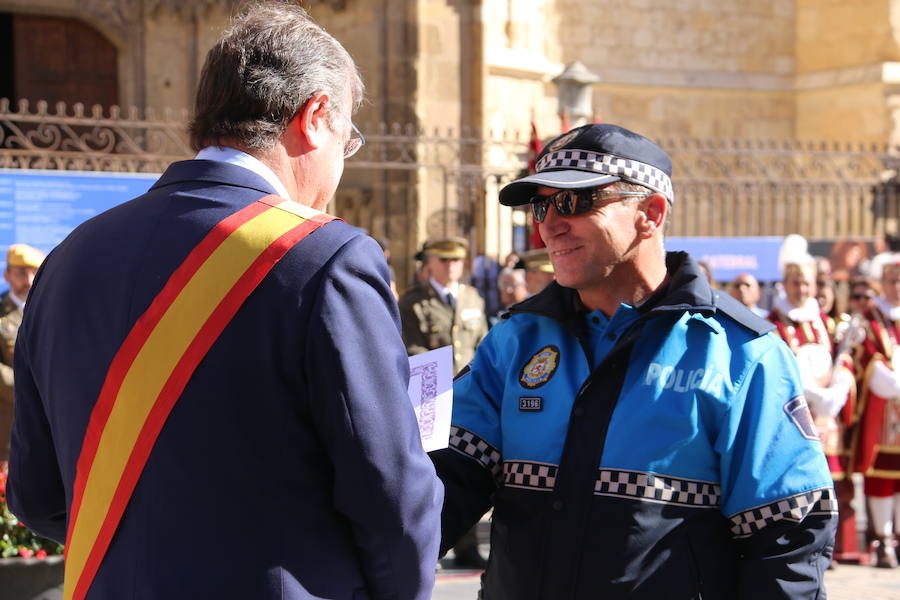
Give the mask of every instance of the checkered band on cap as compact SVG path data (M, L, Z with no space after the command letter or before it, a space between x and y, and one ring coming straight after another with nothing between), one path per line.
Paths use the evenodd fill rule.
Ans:
M503 477L504 485L538 491L552 491L555 485L555 481L558 469L557 465L545 463L522 461L504 461L503 468Z
M570 169L594 172L621 177L623 180L645 186L664 195L669 201L674 201L674 194L671 179L666 173L657 168L645 163L608 154L604 154L583 150L566 149L553 152L549 152L540 159L536 166L537 173L548 170Z
M449 444L450 448L479 462L491 472L495 478L499 478L501 473L501 455L498 449L472 432L457 426L451 426Z
M701 508L719 507L720 498L720 486L716 483L672 477L643 472L601 469L594 491L594 495L621 496L647 501Z
M767 526L782 520L800 522L808 515L817 513L836 514L838 510L838 503L833 488L823 488L799 494L742 512L730 517L732 534L738 538L752 535Z

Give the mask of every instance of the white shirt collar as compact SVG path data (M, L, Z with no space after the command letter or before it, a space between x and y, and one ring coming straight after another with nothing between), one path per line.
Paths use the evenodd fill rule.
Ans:
M13 293L11 289L8 292L8 296L13 303L21 310L24 310L25 300L20 299L17 295Z
M284 184L270 168L254 156L227 146L210 146L200 150L194 159L219 161L243 167L261 176L277 191L278 195L287 200L291 199Z
M774 303L774 307L791 320L797 322L810 322L820 317L820 308L816 299L812 297L808 298L803 306L796 307L789 302L786 296L780 296L775 298Z
M446 299L447 293L452 293L455 299L459 297L459 282L453 282L449 287L445 287L439 283L432 277L430 277L429 281L432 286L438 293L442 299Z

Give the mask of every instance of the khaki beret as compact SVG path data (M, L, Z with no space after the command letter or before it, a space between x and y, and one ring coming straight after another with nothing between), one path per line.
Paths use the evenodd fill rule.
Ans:
M440 258L455 259L462 259L466 257L468 250L468 243L466 239L459 237L450 237L426 241L423 250L425 256L436 256Z
M28 267L39 268L45 257L44 253L33 247L23 244L13 244L8 248L7 257L7 267Z
M548 252L546 248L531 250L521 254L521 257L525 264L526 270L543 272L548 273L553 273L554 271Z

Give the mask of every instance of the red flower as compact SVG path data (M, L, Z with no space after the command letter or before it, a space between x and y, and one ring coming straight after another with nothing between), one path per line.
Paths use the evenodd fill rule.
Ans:
M34 551L28 548L23 547L19 547L18 551L20 556L27 558L29 558L33 556L34 555Z
M46 550L42 549L39 549L35 555L35 558L39 559L43 559L47 557L48 554L47 554Z

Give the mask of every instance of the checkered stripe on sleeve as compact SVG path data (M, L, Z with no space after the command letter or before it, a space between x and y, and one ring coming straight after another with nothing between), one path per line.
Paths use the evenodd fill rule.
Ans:
M618 470L601 469L595 485L594 495L625 497L646 501L692 507L705 508L718 507L720 499L720 487L717 483L679 478L643 472Z
M495 478L499 478L501 471L501 455L499 450L472 432L457 426L451 426L449 444L450 448L479 462L491 472Z
M782 520L800 522L807 516L811 514L835 514L838 510L838 503L833 488L828 488L814 490L778 500L772 503L750 509L736 514L730 517L732 534L738 538L752 535L767 526Z
M675 201L671 179L666 173L657 168L645 163L608 154L602 154L590 151L569 149L548 153L541 158L536 167L537 172L556 169L572 169L597 172L609 175L618 176L627 181L645 186L662 194L671 201Z
M555 485L558 466L546 463L522 461L504 461L503 468L503 480L505 486L521 488L539 491L552 491Z

